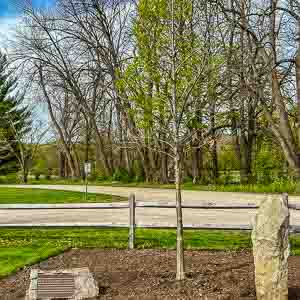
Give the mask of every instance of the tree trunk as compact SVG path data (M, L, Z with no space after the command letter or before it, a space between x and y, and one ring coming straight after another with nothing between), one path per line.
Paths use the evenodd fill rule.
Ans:
M147 182L151 182L153 177L152 171L149 159L148 150L146 147L144 150L143 164L145 175L145 181Z
M218 177L219 174L218 169L218 161L217 144L216 137L213 137L212 154L212 170L213 180L216 184Z
M40 67L39 71L40 79L41 86L48 106L48 110L50 115L51 120L53 123L59 135L60 139L62 143L62 146L65 152L69 166L71 172L71 176L75 178L75 167L72 162L73 162L70 151L68 148L63 132L56 119L53 110L51 101L47 92L45 82L44 84L44 79L42 70Z
M247 100L247 96L241 95L240 114L240 149L241 153L240 168L240 180L241 184L247 184L248 182L248 160L247 162L248 154L248 149L247 128L245 114L245 104ZM241 82L241 86L244 90L245 88L244 76L242 72L241 76L242 78Z
M210 115L210 124L212 132L212 140L213 142L211 151L212 157L212 172L213 180L216 184L218 177L218 158L217 147L217 143L216 128L215 130L216 124L216 120L215 122L216 114L216 102L215 97L216 97L215 93L215 89L214 91L211 95Z
M182 173L181 166L182 152L178 144L175 147L175 159L174 164L176 191L176 204L177 226L177 266L176 279L179 280L183 280L185 277L184 254L183 228L182 211L181 185L182 176L181 171Z
M246 134L242 134L240 138L241 155L240 166L240 180L241 184L248 184L249 168L249 163L248 159L249 153L249 149L247 139L245 135Z
M126 140L126 144L125 148L123 152L124 156L123 154L124 159L125 167L126 168L128 173L130 177L134 175L133 172L133 166L131 158L130 160L130 156L127 146L127 138Z
M168 155L166 153L162 153L161 155L161 159L160 176L160 182L161 184L165 184L168 183ZM164 151L167 152L167 148L165 148Z
M90 138L90 131L88 118L84 113L86 123L85 126L86 126L85 131L86 129L85 136L86 140L85 141L85 160L86 162L89 161L89 154Z
M241 141L241 159L240 172L241 184L246 184L253 183L252 167L254 147L255 145L255 134L256 136L255 129L255 122L254 109L255 108L251 107L251 102L248 109L248 121L247 132L248 134L245 133L246 129L242 131L240 139Z
M298 144L300 144L300 48L296 57L296 80L297 98L297 132Z
M65 159L65 154L61 151L59 151L59 173L61 178L65 178L66 177L65 162L66 164Z
M196 146L195 147L195 143L194 146L192 149L192 170L193 184L196 184L201 182L203 166L203 152L201 148Z
M81 173L80 160L78 154L75 148L76 147L72 147L73 149L72 158L74 158L74 164L76 173L76 177L80 177L82 172Z
M21 178L22 182L22 183L27 184L28 180L28 171L25 165L22 170L22 180Z
M97 150L98 158L101 162L104 173L104 175L109 176L113 175L112 174L111 161L108 160L106 155L105 155L103 142L101 134L98 129L97 124L97 123L94 117L92 117L91 120L93 124L94 129L96 134L96 146Z

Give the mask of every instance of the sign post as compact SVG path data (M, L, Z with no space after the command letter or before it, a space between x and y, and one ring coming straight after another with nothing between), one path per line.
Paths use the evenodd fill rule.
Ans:
M87 162L89 161L85 162L84 166L85 180L85 202L87 202L87 198L88 186L88 177L91 173L91 169L92 165L91 162Z

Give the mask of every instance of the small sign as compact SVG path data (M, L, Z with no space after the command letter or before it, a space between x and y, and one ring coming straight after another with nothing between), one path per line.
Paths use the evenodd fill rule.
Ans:
M75 284L74 275L70 273L65 273L47 274L43 273L38 275L37 286L37 299L72 299L74 295L75 288Z
M92 167L92 163L90 162L85 162L84 167L85 175L87 175L91 174Z
M42 300L46 299L48 300L61 299L78 300L94 298L98 296L99 292L99 287L88 268L74 268L76 269L54 270L45 270L31 269L29 290L27 290L25 300Z

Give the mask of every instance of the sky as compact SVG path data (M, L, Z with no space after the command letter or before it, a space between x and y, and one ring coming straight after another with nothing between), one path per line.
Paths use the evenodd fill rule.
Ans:
M30 3L33 6L37 8L45 8L50 7L55 4L55 0L1 0L0 3L0 17L9 17L16 16L19 14L26 3Z
M20 17L22 14L22 9L26 3L30 3L33 7L38 8L50 8L55 5L55 0L0 0L0 48L5 48L7 39L12 39L16 25L20 19Z
M22 13L22 8L24 8L25 3L30 3L33 7L38 8L52 8L55 4L55 0L0 0L0 50L9 53L9 45L8 40L14 40L14 33L16 26L21 19ZM43 105L35 106L35 110L36 114L34 114L40 116L38 121L42 121L47 127L48 119L48 114L46 109Z

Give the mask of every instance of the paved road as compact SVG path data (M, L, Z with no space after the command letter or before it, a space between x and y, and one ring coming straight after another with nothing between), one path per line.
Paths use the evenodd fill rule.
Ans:
M92 210L29 210L25 211L15 210L4 211L0 209L0 223L67 223L71 222L92 223L128 223L128 209L116 210L109 209L103 210ZM235 225L242 224L246 225L251 224L256 210L242 210L238 209L232 210L200 210L184 209L183 214L183 218L184 224L230 224ZM265 196L261 194L193 191L183 191L183 202L186 204L216 203L217 204L235 204L254 203L258 204ZM89 186L89 192L110 194L127 197L131 193L135 193L137 200L148 202L175 203L175 191L164 189L112 187L93 186ZM152 224L167 225L176 223L176 213L174 209L137 208L136 214L137 224ZM84 187L76 185L41 185L25 186L19 185L13 187L26 188L36 188L77 191L84 191ZM291 211L291 223L295 225L300 225L300 212ZM288 199L291 203L296 202L300 203L300 196L292 196Z

